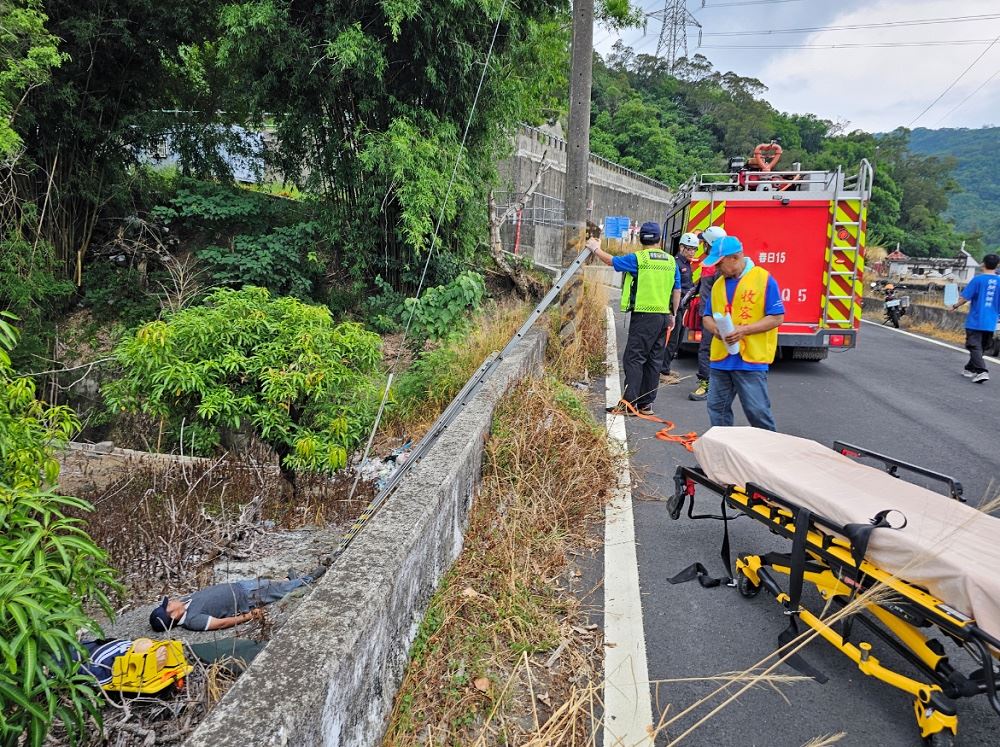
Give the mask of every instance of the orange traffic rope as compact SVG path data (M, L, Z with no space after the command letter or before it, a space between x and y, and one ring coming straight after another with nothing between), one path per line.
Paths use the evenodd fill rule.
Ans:
M629 415L665 426L654 434L657 439L664 441L681 444L688 452L693 452L693 445L699 435L694 431L684 434L674 434L670 432L676 427L673 422L652 414L641 413L634 405L626 400L622 399L617 406L608 411L613 414Z

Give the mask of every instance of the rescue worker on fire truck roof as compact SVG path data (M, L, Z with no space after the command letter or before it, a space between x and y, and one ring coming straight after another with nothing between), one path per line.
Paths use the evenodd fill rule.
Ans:
M767 374L769 365L774 359L777 347L778 328L785 315L779 287L769 272L757 266L743 254L743 245L736 236L727 236L713 243L711 252L704 262L704 266L719 266L707 304L703 308L703 329L712 335L710 373L707 405L711 426L731 426L735 423L732 408L733 399L738 395L744 412L751 426L776 431L768 393ZM713 312L723 315L730 312L734 328L724 339L719 336L719 330ZM726 345L739 344L739 353L729 354Z
M727 235L725 230L719 226L710 226L698 235L701 244L692 261L692 281L698 288L700 308L704 309L710 294L716 267L704 267L704 260L708 254L714 242ZM713 335L703 334L699 343L697 379L699 383L695 390L688 395L688 399L695 401L704 401L707 397L709 382L710 345Z
M640 414L652 414L652 404L656 397L665 344L674 322L670 311L678 309L680 301L680 276L675 258L669 253L659 248L661 234L659 224L647 221L640 228L639 239L644 248L637 252L614 257L601 249L598 239L589 239L587 245L598 259L624 275L621 304L622 312L631 312L626 346L622 361L625 379L623 399L632 404Z

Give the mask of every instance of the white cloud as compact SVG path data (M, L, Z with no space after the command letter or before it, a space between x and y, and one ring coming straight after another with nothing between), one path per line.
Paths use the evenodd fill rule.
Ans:
M850 127L882 132L908 124L950 84L987 46L983 44L972 46L865 47L848 49L791 49L771 52L757 74L769 88L768 98L780 111L811 112L825 118L850 121ZM945 116L972 91L1000 69L1000 43L996 44L952 90L913 126L936 127L960 126L973 127L1000 123L1000 75L949 116ZM848 31L823 31L804 36L768 36L776 44L819 44L916 42L995 38L1000 34L1000 18L983 21ZM847 25L999 13L997 0L878 0L825 20L825 25ZM755 44L758 37L734 37Z

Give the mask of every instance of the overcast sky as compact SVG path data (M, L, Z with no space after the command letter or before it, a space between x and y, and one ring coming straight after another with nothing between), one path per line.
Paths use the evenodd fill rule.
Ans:
M688 0L688 7L703 28L702 47L698 49L698 28L688 29L689 53L701 52L720 70L758 78L768 87L767 99L780 111L810 113L869 131L888 131L898 126L927 127L977 127L1000 124L1000 41L986 51L1000 33L1000 0L753 0L707 0L703 9L700 0ZM777 30L925 20L994 14L995 18L927 25L744 36L711 36L727 32ZM641 53L654 54L661 22L651 18L646 33L636 29L620 34L623 41ZM780 49L781 45L889 44L908 43L916 46L884 47L865 46L833 49ZM595 47L605 56L618 36L599 27L595 31ZM926 114L920 115L984 50L986 54ZM665 0L633 0L647 10L662 9ZM979 40L960 46L927 46L927 42ZM756 49L736 49L737 45L764 47ZM961 103L983 83L980 91Z

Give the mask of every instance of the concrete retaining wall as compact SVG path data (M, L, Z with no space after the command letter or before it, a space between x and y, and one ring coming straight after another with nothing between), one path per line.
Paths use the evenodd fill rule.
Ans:
M952 311L942 307L912 304L908 307L907 314L912 323L927 323L945 330L960 332L964 330L966 317L966 311ZM864 309L877 316L881 316L883 309L883 299L865 296L864 301Z
M561 267L564 238L563 226L565 217L563 200L566 163L566 140L525 125L516 134L514 155L498 164L500 182L497 193L498 205L529 188L543 159L551 165L543 176L535 195L527 205L516 241L520 252L543 264ZM652 219L662 224L672 193L667 185L595 155L591 154L589 164L589 199L593 206L592 219L599 224L607 216L627 216L641 223ZM513 219L500 227L504 249L513 250L517 229Z
M332 745L342 747L378 744L405 668L409 649L433 591L460 551L469 510L481 476L484 440L489 431L496 402L514 381L540 371L546 336L543 329L530 332L516 352L504 361L375 517L187 742L188 747L248 747Z

